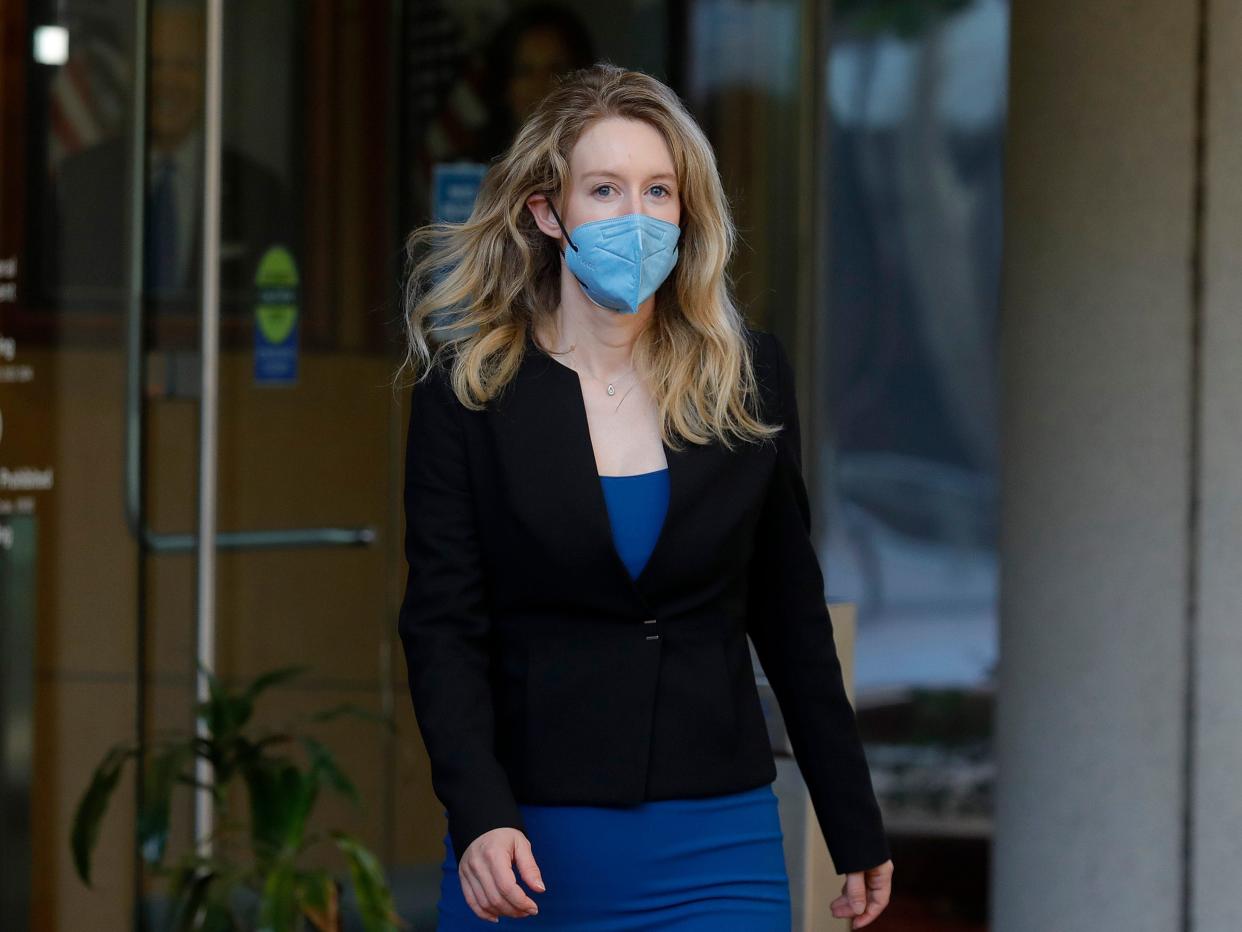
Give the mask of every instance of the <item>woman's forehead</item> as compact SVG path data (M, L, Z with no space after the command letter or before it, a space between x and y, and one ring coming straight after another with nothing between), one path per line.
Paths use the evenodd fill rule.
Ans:
M619 118L607 118L591 124L578 139L570 155L570 169L575 177L584 177L591 172L606 173L621 177L638 176L650 176L663 173L675 178L672 157L666 142L658 130L644 121Z

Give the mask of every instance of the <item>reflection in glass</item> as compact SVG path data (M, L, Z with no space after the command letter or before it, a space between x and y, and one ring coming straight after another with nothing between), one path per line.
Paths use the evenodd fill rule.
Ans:
M845 0L836 6L827 91L831 114L831 290L824 366L829 377L833 450L828 492L832 514L822 546L830 597L858 603L856 686L860 721L887 822L895 838L913 839L906 863L923 854L944 860L950 838L988 844L995 770L991 744L991 721L997 659L998 396L996 338L1008 25L1006 0L955 0L887 5ZM968 884L976 895L958 904L958 918L983 921L983 871Z
M706 0L690 7L686 99L712 142L741 239L731 266L738 303L758 327L780 331L774 320L792 316L798 300L799 223L797 206L806 193L801 189L799 121L800 67L798 36L802 13L800 0L780 0L759 4L741 0Z
M411 36L421 37L438 32L453 37L450 46L440 49L445 58L418 58L411 63L420 70L410 76L424 91L408 99L410 147L414 155L410 181L414 224L467 215L486 164L505 150L518 126L548 91L559 74L593 63L596 49L583 16L566 4L539 3L514 9L481 24L465 14L432 4L423 7L406 22ZM471 177L474 181L453 186L434 183L454 163L468 163L472 168L453 173L454 178Z
M99 22L102 28L92 31L69 30L82 41L71 42L68 63L51 77L46 114L31 114L46 118L45 172L36 175L35 189L41 189L39 279L43 296L51 308L76 313L95 311L118 313L125 307L129 285L130 172L132 144L128 105L133 96L132 59L120 40L129 10L117 9L109 20L83 3L83 12L70 15L72 22ZM154 0L150 15L148 136L142 285L153 313L196 314L201 248L203 163L204 5L192 0ZM226 139L222 154L220 274L222 314L247 312L253 275L260 255L274 243L290 244L294 228L287 174L266 165L226 122ZM246 26L245 14L231 17L234 33Z

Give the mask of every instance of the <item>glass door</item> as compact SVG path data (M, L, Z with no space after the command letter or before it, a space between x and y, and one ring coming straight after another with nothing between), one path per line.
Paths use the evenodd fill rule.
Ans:
M397 538L404 399L390 384L400 320L395 300L400 261L393 93L400 4L261 2L22 2L2 0L0 193L0 620L3 624L5 821L3 836L3 928L153 927L166 911L165 885L145 866L136 843L140 808L152 800L127 763L99 825L89 888L75 870L68 839L78 803L109 748L193 733L203 663L230 689L292 664L305 670L262 693L254 720L272 729L342 704L390 717L404 674L392 652L396 600L402 576ZM371 721L342 717L302 729L329 749L359 792L359 806L324 791L311 827L344 829L362 840L386 865L400 859L402 843L389 812L400 772L418 783L420 747L402 713L399 735ZM174 789L167 849L171 857L226 826L212 822L186 786ZM428 792L407 798L410 821L435 811ZM305 862L345 870L333 851L324 848Z
M135 801L132 782L120 787L98 840L91 891L75 879L68 841L74 806L109 744L137 738L146 678L138 676L138 650L146 617L141 596L145 567L137 522L145 519L136 426L126 412L141 411L130 325L139 308L131 241L135 166L133 145L135 20L132 11L106 10L99 4L18 3L0 2L0 357L0 634L4 819L0 834L0 925L7 929L127 928L136 884L132 856Z
M69 842L75 811L95 769L117 742L151 747L168 734L193 732L202 662L230 689L292 664L305 669L261 693L255 721L275 728L345 704L391 721L393 728L346 716L307 727L358 788L359 805L324 791L310 827L356 835L383 863L401 915L416 928L434 928L444 827L409 699L394 623L403 585L401 498L407 392L390 383L403 349L400 286L405 232L432 219L464 219L485 168L559 73L602 58L651 72L679 90L712 138L746 241L734 268L750 318L796 345L814 305L812 265L790 260L815 220L803 205L815 174L813 42L815 6L803 0L752 6L733 2L375 2L268 0L0 0L0 523L0 732L5 787L0 856L0 928L155 928L166 912L166 886L142 860L137 815L150 800L131 765L123 771L99 827L89 888L77 877ZM219 827L184 786L175 790L166 851L179 854ZM344 860L327 845L306 861L348 878ZM244 816L245 792L229 801Z
M393 712L392 618L399 561L398 535L401 402L390 386L398 261L392 120L394 8L388 4L267 2L151 4L149 11L148 241L165 246L145 252L148 340L145 362L148 433L145 484L151 501L147 629L140 650L148 686L144 724L152 732L185 725L187 709L205 687L194 666L207 665L231 689L292 665L303 672L263 692L254 709L257 729L295 728L320 744L277 748L305 768L310 748L326 748L358 793L355 806L325 787L310 819L309 831L343 830L362 841L385 865L393 861L395 844L390 813L398 745L394 734L375 723L347 717L311 725L315 712L346 705L383 718ZM171 841L184 848L206 836L249 840L213 818L202 797L178 810ZM312 848L300 866L345 871L339 852L329 842ZM148 882L143 889L152 928L161 920L163 885ZM188 213L165 214L163 184L183 170L190 176L171 184ZM236 813L248 815L249 787L233 786Z
M304 672L264 692L254 711L257 729L296 727L331 753L359 795L355 806L325 789L310 819L309 831L344 830L361 840L385 864L393 862L395 844L390 813L398 745L392 733L374 723L342 718L310 727L314 713L344 704L381 717L393 712L392 603L399 571L396 525L399 498L400 402L388 383L398 253L391 132L393 8L389 4L265 2L241 4L154 3L150 6L147 240L165 247L144 251L147 332L145 405L147 409L148 578L144 591L149 621L139 648L147 699L143 723L150 733L186 725L186 712L205 689L195 665L207 666L232 689L290 665ZM210 835L221 852L231 835L200 797L177 810L170 842L184 848ZM302 867L345 868L332 845L312 847ZM154 928L161 918L163 885L144 884L145 915ZM163 188L171 174L176 197L177 213L165 213ZM306 748L280 749L307 767ZM250 797L234 786L238 813Z
M419 929L433 926L444 834L396 643L395 617L405 579L400 500L407 396L390 383L402 350L400 287L404 232L421 223L468 214L480 173L559 72L606 56L675 80L673 40L684 18L675 6L647 3L473 4L186 0L0 0L0 485L0 592L4 822L0 842L0 926L6 929L155 928L167 913L166 885L141 858L138 814L152 800L130 762L120 772L94 842L90 887L77 875L69 841L75 814L96 769L115 745L154 748L164 737L193 733L203 663L230 689L292 664L305 669L261 693L255 721L274 728L344 704L392 721L394 728L343 716L306 729L331 752L358 791L358 805L324 791L310 828L348 830L372 850L388 872L400 914ZM218 829L186 786L174 791L166 848L170 860ZM347 879L346 862L327 845L306 861ZM229 802L243 816L245 793Z

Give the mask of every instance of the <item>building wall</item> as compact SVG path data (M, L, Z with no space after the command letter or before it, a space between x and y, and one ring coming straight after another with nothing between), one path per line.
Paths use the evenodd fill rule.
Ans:
M1238 178L1242 73L1231 52L1242 38L1242 13L1235 5L1014 0L1013 9L1002 304L1002 474L1001 666L997 724L999 782L992 896L993 928L1001 932L1089 926L1102 929L1239 928L1241 907L1226 893L1242 867L1242 800L1231 790L1242 759L1242 687L1236 674L1242 653L1236 615L1242 596L1236 556L1242 546L1242 364L1238 362L1242 185ZM1210 14L1208 59L1200 61L1200 17Z

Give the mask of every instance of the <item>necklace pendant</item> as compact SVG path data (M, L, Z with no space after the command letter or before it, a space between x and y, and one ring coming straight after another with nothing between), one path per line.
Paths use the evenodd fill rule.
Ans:
M609 383L607 387L607 393L611 396L615 395L615 388L613 384Z

